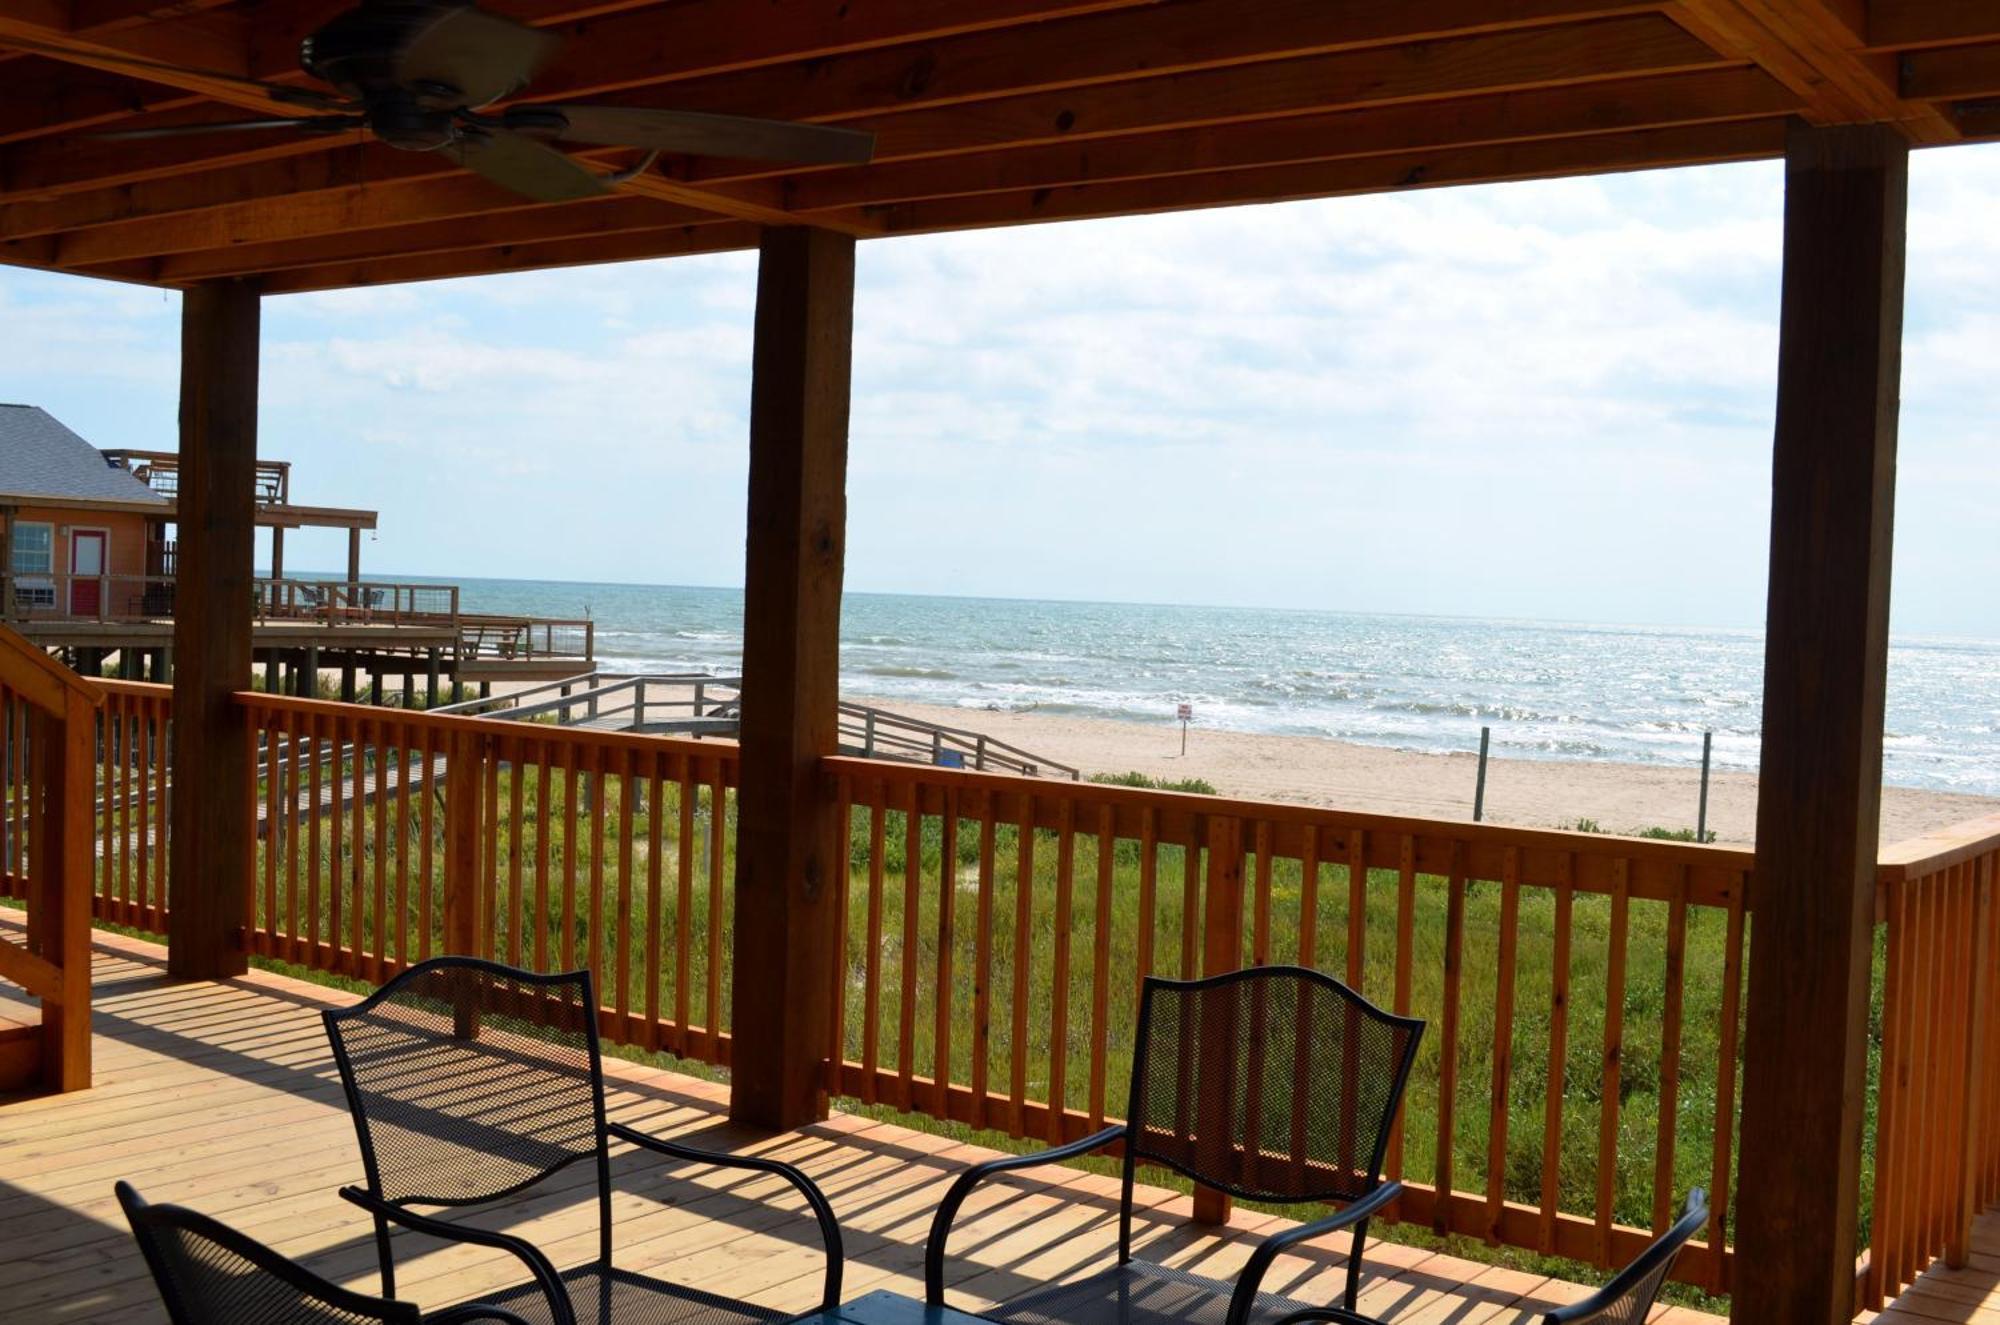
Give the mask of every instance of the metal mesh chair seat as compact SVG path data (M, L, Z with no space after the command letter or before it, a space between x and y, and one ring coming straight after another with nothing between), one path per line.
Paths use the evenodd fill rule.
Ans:
M1011 1325L1225 1325L1234 1289L1234 1285L1167 1266L1133 1260L1077 1281L1050 1286L981 1311L982 1316ZM1255 1296L1247 1325L1273 1325L1284 1317L1307 1308L1307 1304L1262 1291Z
M561 1277L580 1325L772 1325L792 1318L789 1313L775 1311L614 1268L607 1273L594 1263L563 1270ZM539 1285L531 1282L509 1290L484 1295L484 1300L517 1312L532 1325L550 1325L551 1318L546 1296Z

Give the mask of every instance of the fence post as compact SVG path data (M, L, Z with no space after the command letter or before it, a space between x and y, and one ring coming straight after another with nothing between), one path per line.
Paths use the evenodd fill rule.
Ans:
M1708 806L1712 750L1712 731L1704 731L1700 791L1699 796L1696 841L1702 843L1707 841L1706 821Z
M1490 738L1490 727L1482 726L1473 812L1473 822L1480 822L1483 818L1483 803L1486 784Z
M1971 943L1973 956L1966 1027L1965 1071L1962 1083L1963 1101L1953 1227L1946 1251L1947 1264L1956 1269L1968 1264L1973 1223L1980 1211L1978 1196L1982 1159L1982 1111L1987 1107L1982 1090L1992 994L1991 947L1993 872L1990 855L1972 863L1974 895Z
M1243 822L1234 816L1208 816L1202 976L1210 977L1239 969L1242 961L1244 861ZM1201 1071L1196 1125L1198 1133L1227 1135L1232 1127L1230 1096L1233 1084L1207 1066ZM1232 1043L1236 1032L1227 1005L1219 1000L1204 1000L1201 1032L1204 1045L1214 1053L1204 1052L1204 1062L1210 1066L1226 1058L1220 1047ZM1230 1220L1231 1202L1226 1193L1197 1184L1194 1194L1194 1219L1200 1223L1225 1224ZM1199 850L1199 839L1191 839L1189 850Z

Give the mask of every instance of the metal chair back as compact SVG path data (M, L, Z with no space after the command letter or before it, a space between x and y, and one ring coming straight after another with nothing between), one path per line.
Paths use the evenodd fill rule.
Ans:
M1584 1300L1548 1314L1543 1325L1643 1325L1681 1250L1710 1217L1705 1194L1698 1187L1690 1192L1682 1217L1604 1287Z
M578 1159L598 1159L601 1194L607 1190L605 1114L594 996L588 972L537 975L469 957L439 957L410 968L358 1005L323 1013L354 1120L370 1189L385 1201L444 1205L474 1205L525 1189Z
M174 1325L420 1325L419 1311L413 1304L359 1295L320 1278L287 1258L205 1215L176 1205L146 1203L129 1183L116 1183L116 1193Z
M1127 1180L1135 1160L1154 1161L1235 1197L1277 1203L1348 1202L1366 1195L1378 1185L1387 1142L1425 1023L1383 1011L1334 978L1300 966L1255 967L1192 982L1148 978L1144 983L1128 1113Z

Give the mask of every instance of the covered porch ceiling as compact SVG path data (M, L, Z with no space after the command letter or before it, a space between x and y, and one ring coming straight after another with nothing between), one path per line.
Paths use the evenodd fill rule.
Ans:
M863 237L1780 156L1790 116L1818 124L1894 123L1918 146L2000 137L2000 6L1989 0L1114 0L493 0L492 10L558 32L565 42L529 97L743 114L867 129L878 138L873 164L802 169L719 159L665 158L600 199L533 204L433 153L399 151L361 135L238 133L161 140L105 141L103 132L311 112L232 79L311 85L298 63L299 39L349 4L334 0L0 0L0 262L171 287L248 275L275 293L752 248L763 224L798 222ZM578 155L606 171L636 165L636 152L587 148ZM203 71L135 68L136 59Z

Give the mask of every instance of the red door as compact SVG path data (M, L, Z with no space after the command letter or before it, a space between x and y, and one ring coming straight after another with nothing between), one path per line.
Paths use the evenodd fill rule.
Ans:
M70 547L70 615L95 618L101 614L103 583L101 579L106 567L107 534L100 530L72 530Z

